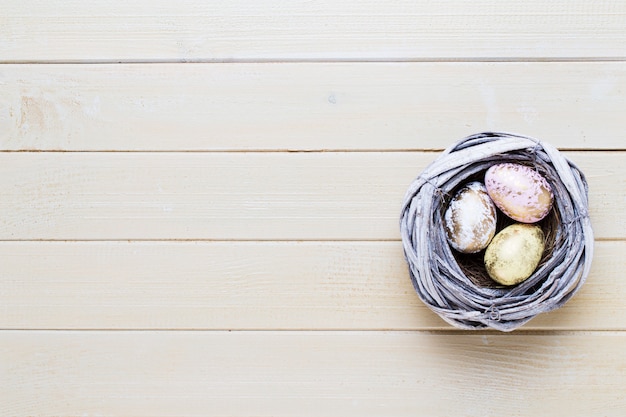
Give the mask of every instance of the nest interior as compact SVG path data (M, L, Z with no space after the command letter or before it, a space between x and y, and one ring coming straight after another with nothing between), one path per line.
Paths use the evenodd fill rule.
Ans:
M492 328L503 331L510 331L524 324L538 314L556 309L569 300L584 282L589 271L593 252L593 234L587 211L587 184L583 174L575 165L549 144L524 136L494 132L484 132L464 138L448 148L413 181L406 193L402 209L400 225L404 251L413 285L420 299L447 322L459 328L468 329ZM482 181L485 172L492 164L513 162L527 165L538 171L551 184L554 195L554 204L550 214L539 223L545 233L546 247L538 268L526 281L511 287L499 286L488 277L482 263L482 253L475 255L460 255L449 246L443 224L443 215L450 197L462 186L473 179ZM512 221L500 212L498 230Z
M497 288L507 288L492 280L487 273L484 263L484 255L485 249L479 252L467 254L456 251L452 251L456 261L463 273L475 284L480 287ZM535 224L541 228L544 234L544 251L538 266L538 269L551 257L555 247L556 238L560 222L558 207L558 202L555 201L552 208L545 218ZM544 168L539 166L533 161L529 161L523 158L511 159L504 157L499 161L488 164L486 168L479 172L466 177L464 182L459 184L449 193L444 193L440 207L440 215L442 219L450 200L463 185L472 181L478 181L484 184L484 175L487 168L497 163L512 162L525 165L535 169L546 178L549 174ZM507 216L496 207L497 217L496 234L506 227L517 222ZM553 179L548 179L551 184Z

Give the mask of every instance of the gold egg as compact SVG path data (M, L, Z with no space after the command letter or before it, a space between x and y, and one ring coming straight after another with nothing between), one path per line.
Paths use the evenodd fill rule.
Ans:
M485 252L484 260L486 269L489 275L494 281L507 286L521 283L532 275L540 262L545 247L544 234L540 227L528 224L513 224L500 231L492 240Z

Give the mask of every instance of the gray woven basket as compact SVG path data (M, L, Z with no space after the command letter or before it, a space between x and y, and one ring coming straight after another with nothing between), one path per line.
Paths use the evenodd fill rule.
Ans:
M573 296L584 282L589 272L593 255L593 234L588 214L588 190L584 174L555 148L546 143L527 137L505 133L486 132L467 137L448 148L413 181L406 194L402 209L400 226L405 256L409 266L410 276L417 294L424 303L451 325L464 329L492 328L502 331L512 331L539 314L559 308ZM460 255L451 249L447 241L442 219L449 198L462 185L472 179L480 179L491 165L504 162L514 162L532 166L549 181L555 196L553 209L541 226L546 234L546 250L538 267L532 276L520 284L510 287L499 287L492 282L474 259Z

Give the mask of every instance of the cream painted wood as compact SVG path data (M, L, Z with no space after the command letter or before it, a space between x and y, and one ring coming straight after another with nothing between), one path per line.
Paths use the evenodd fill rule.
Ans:
M626 104L626 64L619 62L547 63L390 63L201 64L85 65L5 65L0 67L0 149L13 150L332 150L400 150L441 149L469 134L487 130L508 131L537 137L560 148L597 149L626 149L621 121Z
M399 239L399 215L402 199L410 183L437 154L420 152L310 153L37 153L0 153L0 208L4 216L0 218L0 240L65 239L123 239L314 240ZM588 177L590 185L590 210L596 239L624 239L626 235L626 212L622 209L626 192L624 152L567 152Z
M5 0L0 3L0 417L63 416L401 416L626 416L626 283L624 279L626 240L626 171L623 120L626 107L626 3L617 1L554 0L504 1L493 0L295 1L115 0ZM597 240L591 274L579 294L559 311L541 315L513 334L454 331L419 301L410 283L399 240L399 206L410 182L443 148L466 135L486 130L500 130L534 136L567 151L589 179L591 214Z
M391 2L368 0L298 2L279 0L245 1L213 1L191 0L172 2L167 0L137 1L110 0L106 2L77 0L54 2L35 0L5 0L0 7L0 56L2 61L140 61L168 60L179 61L209 60L220 61L245 60L322 60L501 59L549 58L624 59L626 48L626 5L621 1L541 0L506 2L495 0L433 2L425 0L398 0Z
M412 289L400 242L50 242L2 242L0 246L0 329L260 329L348 329L379 330L383 329L450 330L449 326L422 304ZM555 312L538 316L522 329L626 330L626 307L623 302L626 286L624 278L626 241L596 242L594 263L586 284L573 300Z
M452 416L516 415L521 416L623 416L626 410L623 388L626 384L626 336L622 333L596 333L484 334L408 332L136 332L6 332L0 332L0 414L14 417L95 415L151 417L217 415L292 416L340 415L345 416Z

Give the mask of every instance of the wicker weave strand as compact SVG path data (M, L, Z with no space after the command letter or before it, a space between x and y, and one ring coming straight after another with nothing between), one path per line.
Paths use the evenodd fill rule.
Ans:
M447 322L456 327L464 329L492 328L502 331L512 331L539 314L559 308L575 294L584 282L589 272L593 255L593 234L588 214L588 187L583 173L555 148L546 143L527 137L505 133L486 132L470 136L449 147L414 180L407 191L402 208L400 225L404 251L413 285L420 299ZM517 162L532 166L550 182L555 196L553 214L558 220L552 235L553 247L530 278L514 287L481 286L467 276L447 242L442 220L448 197L469 178L480 178L491 165L502 162Z

